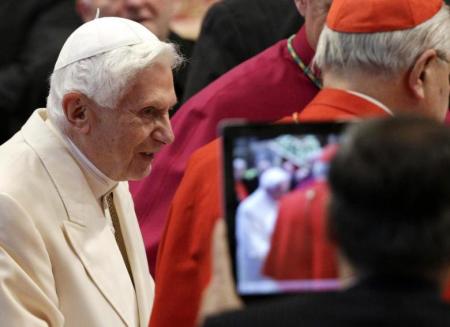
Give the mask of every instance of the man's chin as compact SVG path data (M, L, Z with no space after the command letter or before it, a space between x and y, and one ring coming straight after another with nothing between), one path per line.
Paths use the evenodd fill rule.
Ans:
M148 176L151 172L151 165L148 165L150 166L146 169L138 173L136 171L136 173L129 176L128 181L138 181L143 179Z

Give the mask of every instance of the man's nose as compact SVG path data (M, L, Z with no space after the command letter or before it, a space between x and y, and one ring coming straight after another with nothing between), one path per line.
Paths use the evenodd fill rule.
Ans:
M163 144L172 144L175 138L171 125L170 121L168 117L167 117L162 121L161 121L159 125L152 135L153 138L157 141Z

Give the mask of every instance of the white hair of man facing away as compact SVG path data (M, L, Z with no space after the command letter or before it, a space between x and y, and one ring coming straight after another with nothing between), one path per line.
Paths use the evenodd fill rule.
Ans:
M47 100L47 108L50 120L63 131L65 122L62 101L65 94L75 91L82 93L100 106L112 109L116 107L123 94L128 90L135 75L144 68L156 63L169 63L172 68L176 68L183 62L183 58L178 54L174 44L159 42L157 47L148 43L144 43L123 47L75 62L53 72L50 81L50 91Z
M320 36L313 62L315 66L324 71L332 72L336 74L343 75L361 72L374 74L387 77L393 76L410 68L421 54L428 49L435 49L440 56L450 57L450 40L449 36L450 26L450 8L444 5L434 17L411 29L388 32L368 33L342 33L334 31L325 26Z

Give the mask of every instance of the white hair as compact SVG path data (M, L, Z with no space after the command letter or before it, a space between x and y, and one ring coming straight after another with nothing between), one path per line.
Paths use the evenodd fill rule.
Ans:
M58 127L63 130L65 122L62 101L65 94L72 92L80 92L92 100L99 105L108 108L115 108L122 96L127 90L132 79L138 72L156 62L168 63L172 68L176 68L183 62L183 58L178 53L175 45L169 43L161 42L157 48L147 43L142 43L136 45L126 46L96 55L92 57L75 62L63 68L53 72L50 79L50 91L47 100L47 108L50 120Z
M342 74L359 72L383 75L389 77L406 70L411 67L420 55L428 49L434 49L438 52L447 56L450 54L450 8L444 4L440 11L430 19L411 29L388 32L370 33L343 33L334 31L325 26L320 36L313 64L321 70Z

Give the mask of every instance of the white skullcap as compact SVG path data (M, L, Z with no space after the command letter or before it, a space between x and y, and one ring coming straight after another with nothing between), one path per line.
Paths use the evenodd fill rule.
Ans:
M115 17L105 17L95 19L84 24L74 31L65 42L55 65L54 70L55 71L75 62L106 52L122 47L143 43L152 43L157 47L160 42L158 38L144 26L131 20Z
M262 173L259 180L260 186L264 189L269 189L277 186L290 180L290 176L284 169L277 167L271 167Z

